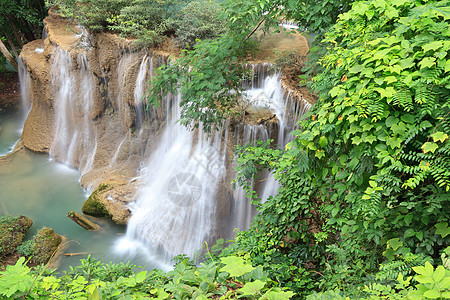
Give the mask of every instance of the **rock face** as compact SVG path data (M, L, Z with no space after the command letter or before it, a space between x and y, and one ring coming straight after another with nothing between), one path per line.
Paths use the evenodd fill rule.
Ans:
M246 201L243 190L232 191L231 181L235 178L233 156L233 147L238 143L249 143L258 138L276 138L279 144L285 144L287 135L300 115L311 106L306 101L294 100L281 86L281 76L270 71L267 64L252 65L253 75L244 83L249 90L245 97L249 99L245 122L228 122L223 130L208 138L200 131L188 132L174 122L178 117L178 97L171 95L157 108L144 109L143 98L147 83L152 78L154 69L168 60L168 54L159 50L134 48L132 42L108 33L88 34L84 28L74 25L51 11L44 21L48 36L45 40L38 40L26 45L20 54L27 71L29 92L32 103L22 134L23 145L33 151L49 153L58 160L80 170L82 186L93 193L83 207L83 213L111 217L117 224L129 224L127 236L159 241L154 247L174 250L181 254L186 249L200 249L203 241L231 235L235 227L246 228L256 210ZM267 190L268 184L255 182L255 186L262 195L273 193L276 183ZM128 203L135 200L133 206L136 213L130 218ZM196 243L186 247L195 237ZM180 178L189 182L180 182Z
M31 219L27 217L23 216L15 217L10 217L6 216L0 218L0 258L5 256L15 251L18 245L20 245L26 233L33 223Z
M36 152L47 152L62 162L79 169L82 173L81 184L89 190L94 190L103 182L115 182L114 186L108 195L116 196L115 201L106 200L108 212L117 223L124 224L129 216L129 211L124 205L133 198L134 190L129 184L129 178L136 176L142 156L152 148L151 140L156 142L162 122L145 123L146 128L136 128L136 113L135 92L136 80L141 62L146 53L133 48L131 42L106 33L87 35L84 29L71 23L51 11L44 21L48 36L45 40L37 40L25 45L20 56L29 73L32 105L25 123L22 136L24 146ZM149 76L144 76L140 81L144 82ZM160 56L161 61L165 58Z

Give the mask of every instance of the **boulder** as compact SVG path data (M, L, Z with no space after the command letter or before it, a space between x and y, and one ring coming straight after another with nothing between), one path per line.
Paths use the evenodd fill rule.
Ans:
M16 250L17 246L20 245L26 233L33 223L31 219L27 217L23 216L15 217L8 216L4 216L0 218L0 258L12 253Z

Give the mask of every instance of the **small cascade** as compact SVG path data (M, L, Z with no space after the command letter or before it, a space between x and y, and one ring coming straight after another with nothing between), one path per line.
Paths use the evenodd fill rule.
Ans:
M237 186L233 194L233 203L231 224L232 226L228 229L234 230L234 228L238 228L240 230L244 230L249 228L254 216L256 215L257 211L255 206L251 204L249 200L246 196L246 192L241 186ZM265 140L269 139L269 133L267 127L260 125L253 125L245 124L241 135L239 140L235 141L235 144L240 144L245 145L254 143L258 140ZM251 184L254 185L254 182ZM231 235L231 232L228 233Z
M93 76L91 71L85 54L78 54L77 61L78 68L73 68L75 67L70 53L57 48L54 53L51 69L52 75L51 81L53 86L56 87L55 96L55 136L50 149L50 154L62 162L69 165L78 167L83 175L92 168L97 147L97 139L95 126L91 126L90 113L92 101L93 85Z
M153 56L149 56L145 54L142 59L139 70L136 80L136 84L134 90L134 104L136 116L136 126L140 129L146 117L146 113L145 111L146 105L144 97L147 86L147 81L151 79L153 75Z
M30 75L22 61L19 56L18 65L19 70L18 70L20 86L22 108L24 117L23 120L25 120L31 108L33 95L32 97L32 81Z
M247 89L246 96L249 106L248 110L259 110L263 109L272 111L277 119L278 129L276 140L279 148L283 148L293 137L288 133L297 127L296 125L301 117L309 110L311 104L302 99L296 100L288 93L283 89L281 79L281 73L268 71L269 66L260 64L258 68L252 67L252 74L255 79L251 80L251 89ZM276 195L280 186L278 182L274 177L273 173L266 171L261 177L263 178L261 183L262 189L258 192L262 202L265 202L271 196ZM242 194L245 198L245 193L239 188L236 197L238 200ZM245 199L237 201L246 203ZM248 207L245 211L252 211ZM271 135L270 134L264 139L268 139Z
M218 187L226 171L225 162L225 154L228 126L223 126L224 130L215 132L211 137L200 131L192 132L176 122L179 118L179 107L180 97L173 97L169 95L166 98L167 115L167 125L157 149L146 163L138 179L141 187L138 193L136 202L132 205L132 216L128 223L127 234L117 245L118 251L132 255L141 252L150 256L156 253L164 257L163 261L167 262L176 254L186 254L192 257L197 250L201 249L204 241L208 241L216 230L216 206Z

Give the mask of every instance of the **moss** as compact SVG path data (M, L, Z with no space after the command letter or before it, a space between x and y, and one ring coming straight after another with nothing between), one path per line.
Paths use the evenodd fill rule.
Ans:
M62 241L62 237L55 232L52 228L44 227L39 230L37 234L33 237L31 258L30 262L35 265L46 264L51 258L57 250L59 245Z
M82 210L83 213L89 215L97 217L109 217L110 215L103 204L100 199L100 194L105 191L109 189L109 185L105 184L100 184L100 185L89 197L85 202L83 205Z
M20 245L22 241L25 234L32 225L33 223L31 219L27 217L23 216L15 217L6 216L0 218L0 257L3 257L15 251L18 245Z

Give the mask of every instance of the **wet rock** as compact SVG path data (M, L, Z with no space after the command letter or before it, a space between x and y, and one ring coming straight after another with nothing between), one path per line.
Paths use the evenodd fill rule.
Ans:
M8 216L0 217L0 257L3 257L14 252L19 244L20 245L26 233L33 223L31 219L27 217L23 216L15 217Z
M38 232L35 236L32 243L32 250L30 263L36 265L45 264L54 256L63 240L63 238L59 235L51 228L44 227L38 231Z
M97 217L109 217L110 215L106 209L104 204L101 201L99 195L106 190L109 190L110 188L111 187L106 184L100 184L100 185L89 197L85 202L83 205L82 210L83 213L89 215Z

